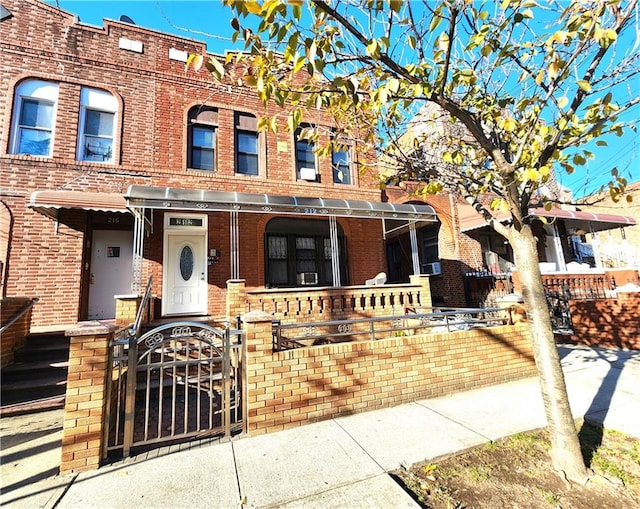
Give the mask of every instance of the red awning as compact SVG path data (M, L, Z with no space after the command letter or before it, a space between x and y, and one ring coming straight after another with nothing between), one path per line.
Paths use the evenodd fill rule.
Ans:
M592 231L601 231L626 226L632 226L637 224L636 220L632 217L619 215L575 210L567 210L555 207L549 210L541 208L530 208L528 212L532 216L562 219L567 226L576 230L580 229L586 232ZM459 204L458 208L460 212L460 227L462 232L467 232L487 227L488 223L470 206L466 204ZM508 220L509 216L503 213L495 215L497 219L503 222Z
M51 191L45 190L32 193L28 207L33 209L53 219L57 219L57 214L59 209L77 209L108 212L118 212L123 213L128 211L126 207L126 201L123 194L76 191Z

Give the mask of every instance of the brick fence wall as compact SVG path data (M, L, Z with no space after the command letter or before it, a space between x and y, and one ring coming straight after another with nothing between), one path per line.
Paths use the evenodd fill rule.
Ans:
M355 342L305 348L273 353L271 341L271 317L261 313L245 316L247 359L247 431L251 434L272 432L330 418L337 415L374 409L528 377L537 374L527 325L506 326L444 334L427 334L392 338L370 342Z
M31 309L22 315L14 324L0 334L0 366L4 367L14 362L14 352L25 344L30 329L31 321ZM0 300L0 307L1 313L0 326L4 326L18 313L34 299L29 298L16 297L14 298L4 298Z
M640 293L626 293L618 292L617 299L610 299L583 301L570 300L570 311L574 333L570 337L571 341L582 344L604 347L631 349L640 349Z

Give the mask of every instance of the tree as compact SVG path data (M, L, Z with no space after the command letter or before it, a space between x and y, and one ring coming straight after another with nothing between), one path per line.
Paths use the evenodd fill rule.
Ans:
M545 298L529 207L540 201L548 206L555 197L544 190L553 185L555 171L578 172L594 154L592 146L606 146L605 136L622 133L630 124L621 119L640 99L631 84L640 71L637 0L552 1L516 0L477 2L470 0L413 1L389 0L276 0L252 1L224 0L234 11L235 37L244 39L246 53L227 57L246 60L248 72L236 78L255 89L263 101L294 105L287 124L292 131L304 118L305 110L321 106L330 110L344 133L384 150L386 161L395 163L387 178L422 182L421 193L448 191L467 200L513 248L531 324L533 347L552 444L553 467L571 481L584 482L589 478L581 453ZM445 121L435 144L433 135L407 131L419 112L444 115ZM614 171L609 191L616 199L624 189L625 178ZM208 63L213 74L222 80L225 67L216 61ZM497 221L497 211L509 212L509 223ZM265 117L261 125L275 129L276 122ZM633 42L625 49L621 39Z

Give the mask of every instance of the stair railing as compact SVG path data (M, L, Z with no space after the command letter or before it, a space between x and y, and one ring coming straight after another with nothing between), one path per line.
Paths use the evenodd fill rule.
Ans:
M7 330L16 322L26 313L39 301L39 297L35 297L23 308L15 315L4 325L0 329L0 334Z
M139 307L137 311L135 320L132 326L129 330L129 335L133 337L139 337L142 325L142 321L144 312L147 308L150 299L152 286L152 276L149 276L145 291L141 300Z

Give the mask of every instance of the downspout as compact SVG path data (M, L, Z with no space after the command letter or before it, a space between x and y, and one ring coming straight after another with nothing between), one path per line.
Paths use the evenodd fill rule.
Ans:
M417 236L415 222L410 222L409 225L412 256L413 271L413 275L418 275L421 273L420 266L420 262L419 258Z

